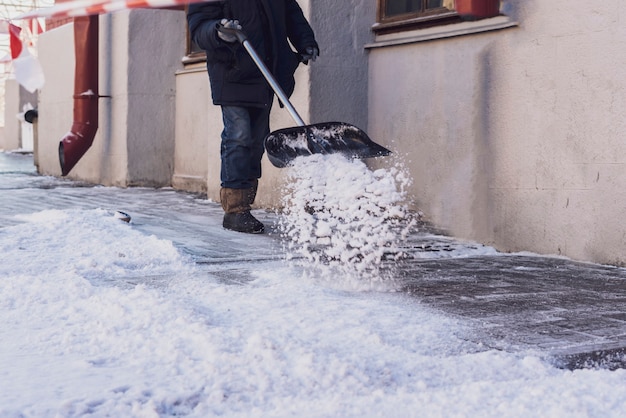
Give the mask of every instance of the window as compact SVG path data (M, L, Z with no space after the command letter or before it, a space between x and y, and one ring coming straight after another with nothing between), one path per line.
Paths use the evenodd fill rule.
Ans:
M417 28L456 22L461 21L455 10L455 0L378 0L378 14L377 23L373 28L375 32L379 34Z
M383 0L384 6L384 17L390 17L410 13L417 13L422 14L434 12L436 13L444 11L454 10L454 4L453 0Z

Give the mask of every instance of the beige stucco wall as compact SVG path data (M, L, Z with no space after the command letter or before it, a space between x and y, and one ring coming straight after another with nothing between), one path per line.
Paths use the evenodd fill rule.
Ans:
M512 0L503 2L503 11L520 24L516 28L444 39L375 48L370 51L369 127L371 136L379 139L409 161L414 183L411 191L416 204L433 222L454 234L491 244L504 251L530 251L547 254L560 254L581 260L618 264L626 264L626 151L624 107L626 103L626 53L623 21L626 4L617 0L590 5L584 1L556 0L550 2Z
M45 80L44 86L39 93L38 140L36 157L39 163L39 171L44 174L60 176L61 172L58 156L58 146L61 139L70 129L72 122L74 75L73 24L68 24L43 33L38 39L38 57L43 69Z
M100 51L99 88L102 97L99 102L99 128L91 147L67 177L100 184L123 186L134 185L159 186L170 185L174 164L175 104L176 91L175 72L182 67L181 60L185 52L185 17L182 11L141 9L100 15L99 47ZM44 174L59 175L58 144L71 127L73 118L74 70L73 25L68 24L42 34L39 40L39 56L47 81L40 94L39 131L39 169Z
M15 150L21 147L21 131L19 127L19 122L16 116L20 111L19 89L19 85L15 79L8 79L5 81L4 92L4 98L5 102L4 111L5 113L4 118L5 122L4 129L4 135L2 144L0 144L0 148L7 150Z
M320 58L311 65L310 92L311 101L309 121L313 123L331 121L340 121L353 124L363 129L367 128L368 112L368 53L363 46L373 40L373 35L370 29L376 18L375 0L310 0L309 17L320 47Z
M422 210L428 220L457 236L480 241L504 251L530 251L546 254L562 254L575 259L622 265L626 263L626 191L624 124L626 49L623 44L625 5L616 0L591 5L581 0L503 0L501 9L507 17L376 37L370 30L375 18L375 2L367 0L299 0L320 41L321 59L298 70L293 103L307 123L338 120L360 125L374 140L392 148L395 156L377 160L373 165L391 166L400 158L413 177L411 196L414 208ZM184 190L205 191L210 199L219 200L219 146L222 127L220 109L211 104L208 80L202 62L183 66L185 21L183 12L137 10L101 16L101 95L111 94L112 99L101 99L100 129L91 149L71 174L75 177L99 183L121 185L169 182ZM39 134L44 173L59 175L57 144L72 123L73 57L71 25L41 35L39 53L48 82L40 94ZM257 202L260 206L278 206L284 173L264 160L264 173ZM270 128L277 129L295 125L287 111L274 105ZM495 30L455 36L485 26ZM433 40L417 42L427 34Z
M172 181L173 188L197 192L207 192L207 177L210 170L212 178L216 175L216 161L210 157L208 146L210 131L215 132L216 127L221 124L220 113L210 110L209 95L209 83L204 63L198 63L193 65L189 65L183 70L178 72L176 76L176 87L177 91L176 100L175 127L175 150L174 173ZM212 152L217 153L220 148L214 148Z
M23 131L27 131L28 127L23 127L24 122L23 117L18 117L18 114L22 116L26 108L36 108L38 104L37 101L37 93L30 93L19 85L15 79L6 79L4 82L4 121L3 134L0 138L0 149L11 150L30 148L25 146L31 139L22 138Z

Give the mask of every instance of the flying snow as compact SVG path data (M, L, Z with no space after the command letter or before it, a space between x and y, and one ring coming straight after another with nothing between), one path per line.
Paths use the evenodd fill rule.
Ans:
M415 221L406 204L406 190L410 183L410 178L400 165L387 169L370 170L361 159L350 160L339 154L317 155L297 158L288 169L288 180L283 195L283 211L281 219L281 227L288 244L288 255L292 258L302 257L316 267L329 266L343 275L361 280L375 281L385 279L381 267L385 260L392 260L402 257L401 246L414 225Z

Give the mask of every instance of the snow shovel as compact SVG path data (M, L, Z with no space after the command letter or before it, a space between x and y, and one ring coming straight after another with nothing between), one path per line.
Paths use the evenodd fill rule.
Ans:
M318 154L325 154L340 153L349 158L367 158L390 155L391 151L371 140L366 133L357 127L343 122L328 122L306 125L276 80L250 43L242 30L237 28L228 28L218 23L217 29L225 34L234 35L249 54L271 87L299 127L284 128L270 133L265 139L265 147L269 159L272 164L279 168L287 166L297 157Z

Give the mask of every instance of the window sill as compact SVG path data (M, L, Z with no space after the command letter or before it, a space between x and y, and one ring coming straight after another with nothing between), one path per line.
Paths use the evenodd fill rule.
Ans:
M518 26L518 23L505 16L498 16L496 17L475 21L470 21L409 31L376 36L376 41L364 46L365 49L370 49L421 42L474 34L504 29Z
M203 52L194 52L194 53L187 55L182 58L182 62L184 66L192 65L200 63L206 64L206 54Z

